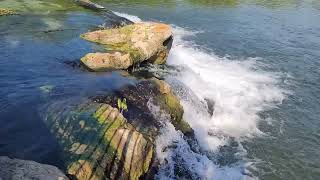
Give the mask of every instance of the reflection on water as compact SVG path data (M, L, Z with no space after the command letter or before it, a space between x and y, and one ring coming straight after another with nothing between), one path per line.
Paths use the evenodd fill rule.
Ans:
M217 6L232 7L236 6L240 4L240 0L188 0L187 2L193 5L203 6L204 7Z

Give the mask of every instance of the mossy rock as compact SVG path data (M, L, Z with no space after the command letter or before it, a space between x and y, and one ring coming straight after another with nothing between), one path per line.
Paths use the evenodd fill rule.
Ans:
M99 103L95 103L90 101L81 104L70 109L66 109L66 107L58 103L49 106L49 112L46 116L45 121L51 131L55 136L64 150L66 173L78 179L138 179L147 173L152 162L154 146L150 138L142 134L129 123L118 110L107 104Z
M171 88L167 83L161 80L154 78L147 80L143 80L135 85L131 85L123 88L117 91L112 94L105 96L96 97L95 100L96 102L105 103L109 104L117 108L117 99L126 98L128 107L128 112L124 112L124 115L132 125L146 135L151 137L155 137L158 135L158 131L161 127L161 123L159 123L159 119L155 118L149 108L149 104L150 100L157 106L165 113L169 115L169 119L176 129L189 136L194 136L193 131L189 124L183 119L183 115L184 111L179 99L174 93Z

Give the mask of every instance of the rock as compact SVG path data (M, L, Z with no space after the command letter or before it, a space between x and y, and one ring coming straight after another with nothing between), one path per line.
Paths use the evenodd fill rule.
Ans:
M65 106L61 106L61 104L51 105L49 108L49 113L45 121L51 131L56 137L64 149L65 163L69 175L78 179L138 179L148 172L153 156L154 146L149 137L142 134L129 123L117 109L103 103L86 102L67 110Z
M90 70L98 71L102 71L108 69L128 69L133 63L133 61L129 54L123 54L119 52L114 52L116 53L90 53L81 59L81 62L86 65L86 67Z
M159 134L165 120L154 114L157 113L152 109L153 105L159 107L159 112L164 113L167 121L172 122L176 129L185 134L188 142L196 142L192 128L183 119L183 108L168 84L161 80L153 78L148 80L142 80L134 85L125 86L112 94L93 98L82 102L76 102L77 105L67 104L73 102L70 100L63 100L50 105L43 110L45 123L57 139L63 149L65 162L66 172L69 176L79 179L145 179L143 178L153 179L158 163L154 153L155 149L155 140ZM118 101L116 100L126 98L128 110L121 114L117 108Z
M155 113L150 111L148 103L151 100L153 104L159 107L162 111L170 116L169 119L176 129L188 136L194 136L193 131L187 122L183 120L183 115L184 111L179 99L172 91L169 85L165 81L154 78L148 80L144 80L135 85L131 85L123 88L108 96L97 97L95 100L98 102L110 104L115 107L117 106L117 98L126 98L128 106L129 111L124 113L130 123L137 129L149 136L154 137L158 135L158 131L161 127L161 124L159 123L159 119L155 119L152 114Z
M33 179L44 180L66 180L68 179L57 167L49 165L42 164L32 161L22 160L16 159L12 159L8 157L4 156L0 156L0 179L3 180L22 180L20 179L29 180Z
M118 28L113 28L104 30L100 30L86 33L80 36L84 39L103 45L108 49L114 51L110 53L91 53L87 55L83 58L81 60L87 67L95 71L101 70L101 64L101 59L103 59L103 69L126 69L128 64L123 65L119 67L119 63L114 63L116 58L114 57L118 57L117 53L121 52L122 56L126 57L125 63L131 62L130 66L141 63L147 61L151 63L158 64L164 64L168 55L171 46L172 40L172 30L170 26L165 24L160 23L146 22L137 23ZM117 65L114 68L113 64ZM100 60L94 60L99 58Z
M154 78L151 79L155 83L161 94L161 95L156 98L161 108L165 110L171 116L172 124L179 130L186 135L193 135L193 131L189 124L185 121L183 119L183 115L184 111L179 99L178 98L172 91L170 87L165 81Z
M13 10L0 8L0 16L12 15L16 15L18 14L14 11Z

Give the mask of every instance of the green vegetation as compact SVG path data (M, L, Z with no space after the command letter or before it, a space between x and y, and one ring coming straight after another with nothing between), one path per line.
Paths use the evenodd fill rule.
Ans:
M118 105L118 108L121 114L123 113L123 110L128 111L126 100L126 99L125 97L122 101L119 97L117 101Z

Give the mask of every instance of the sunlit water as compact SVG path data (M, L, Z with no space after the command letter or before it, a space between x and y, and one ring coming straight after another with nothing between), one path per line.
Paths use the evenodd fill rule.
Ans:
M319 128L320 100L320 3L316 1L295 1L291 0L277 1L232 0L228 1L129 1L97 1L121 15L135 21L145 20L160 21L171 24L174 31L174 43L167 63L173 67L162 74L180 97L185 110L184 117L194 129L202 153L193 152L180 133L158 112L157 107L150 106L156 117L164 120L164 127L157 141L157 156L162 164L157 177L161 179L166 178L174 178L174 163L189 171L187 178L216 179L314 179L320 178L320 132ZM45 103L62 99L83 99L110 91L132 82L116 73L90 73L70 66L65 63L78 61L85 53L100 49L80 39L78 35L104 22L103 18L97 14L79 9L65 11L31 12L24 16L0 17L0 124L0 154L52 164L60 166L60 147L43 123L39 110ZM206 100L214 101L214 111L212 116L206 109ZM177 145L164 153L161 148L172 144ZM64 28L64 31L45 32ZM154 71L162 71L158 67L154 67ZM53 90L49 93L45 90L49 87Z

